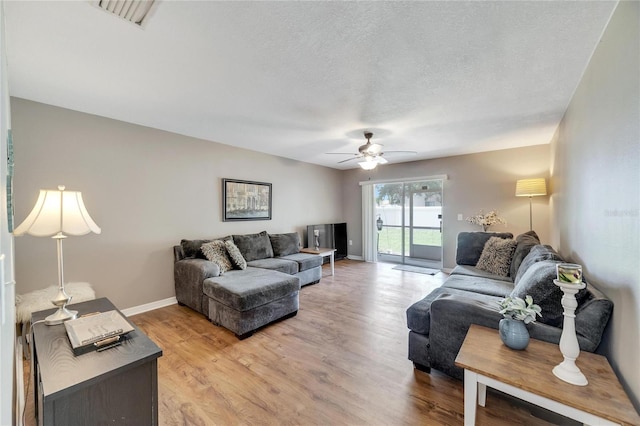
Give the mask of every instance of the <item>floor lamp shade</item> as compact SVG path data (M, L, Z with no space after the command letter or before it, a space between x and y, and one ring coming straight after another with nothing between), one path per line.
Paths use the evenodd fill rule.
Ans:
M515 195L519 197L524 196L529 197L530 211L530 230L532 230L532 203L531 198L535 196L542 196L547 195L546 182L545 178L535 178L533 179L526 179L518 180L516 184L516 191Z
M58 265L58 276L59 286L58 293L51 303L59 308L57 312L47 317L44 322L49 325L59 324L66 320L76 317L77 312L67 310L66 305L71 299L64 290L64 275L62 242L68 235L77 236L83 235L93 232L100 235L101 230L90 216L85 206L80 192L72 191L65 191L65 186L59 186L57 190L40 190L39 196L33 209L27 217L13 232L16 237L25 234L41 237L51 236L57 243Z
M518 180L516 184L516 196L526 196L530 197L537 196L542 196L547 195L546 182L544 178L537 178L533 179L526 179Z

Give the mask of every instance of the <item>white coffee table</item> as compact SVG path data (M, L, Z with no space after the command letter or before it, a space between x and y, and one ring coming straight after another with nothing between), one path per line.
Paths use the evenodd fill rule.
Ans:
M329 248L318 248L317 250L314 248L304 248L299 251L305 253L318 255L323 257L330 256L331 277L334 275L334 254L337 249Z

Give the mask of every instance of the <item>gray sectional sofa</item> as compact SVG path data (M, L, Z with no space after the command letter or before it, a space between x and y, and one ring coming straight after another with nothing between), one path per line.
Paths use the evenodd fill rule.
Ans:
M428 372L432 367L460 380L463 376L463 370L453 364L471 323L497 329L502 316L499 312L498 301L509 295L523 297L529 293L542 308L542 316L537 322L526 325L532 338L558 344L562 333L562 291L553 284L556 273L555 265L563 261L562 257L549 246L541 245L536 233L531 231L518 236L507 276L496 275L476 267L486 242L492 237L513 238L511 233L462 232L458 236L456 266L442 286L408 308L406 313L409 332L408 357L417 369ZM576 333L581 350L594 353L598 346L613 309L613 303L591 284L587 283L587 287L576 295L578 303L575 320Z
M300 253L301 244L298 233L276 234L261 233L256 234L234 235L225 237L218 240L232 240L239 250L246 262L246 268L229 270L222 273L218 264L207 260L201 249L202 245L214 240L182 240L179 246L174 246L174 276L176 296L179 303L187 306L207 316L214 324L222 326L232 331L241 339L249 336L257 329L276 320L295 315L299 305L299 290L302 286L319 282L322 275L322 258L316 255Z

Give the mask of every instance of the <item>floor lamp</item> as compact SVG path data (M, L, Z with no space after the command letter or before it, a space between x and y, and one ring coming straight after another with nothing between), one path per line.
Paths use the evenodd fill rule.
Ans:
M51 236L57 243L58 271L58 292L52 302L59 310L45 318L45 324L50 325L60 324L67 320L76 318L78 312L67 310L66 306L72 298L65 293L64 284L63 251L62 242L69 235L78 236L93 232L100 235L101 230L89 215L84 205L81 193L74 191L65 191L65 186L59 186L57 190L40 190L38 199L30 214L13 232L16 237L26 233L34 236L45 237Z
M529 197L530 211L530 230L532 230L532 202L531 198L535 196L542 196L547 195L546 182L544 178L536 178L532 179L526 179L518 180L516 184L516 191L515 195L519 197L521 196L525 196Z

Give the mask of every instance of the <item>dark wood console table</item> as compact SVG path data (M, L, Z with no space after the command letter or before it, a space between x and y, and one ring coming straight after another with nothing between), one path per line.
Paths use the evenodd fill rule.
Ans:
M77 356L74 355L64 325L47 326L43 323L34 324L56 310L52 309L33 313L32 318L32 365L36 415L39 425L82 425L97 424L158 425L158 395L157 360L162 354L162 350L132 323L134 330L121 345L101 352L92 352ZM115 306L106 297L68 306L78 311L78 315L115 310Z

